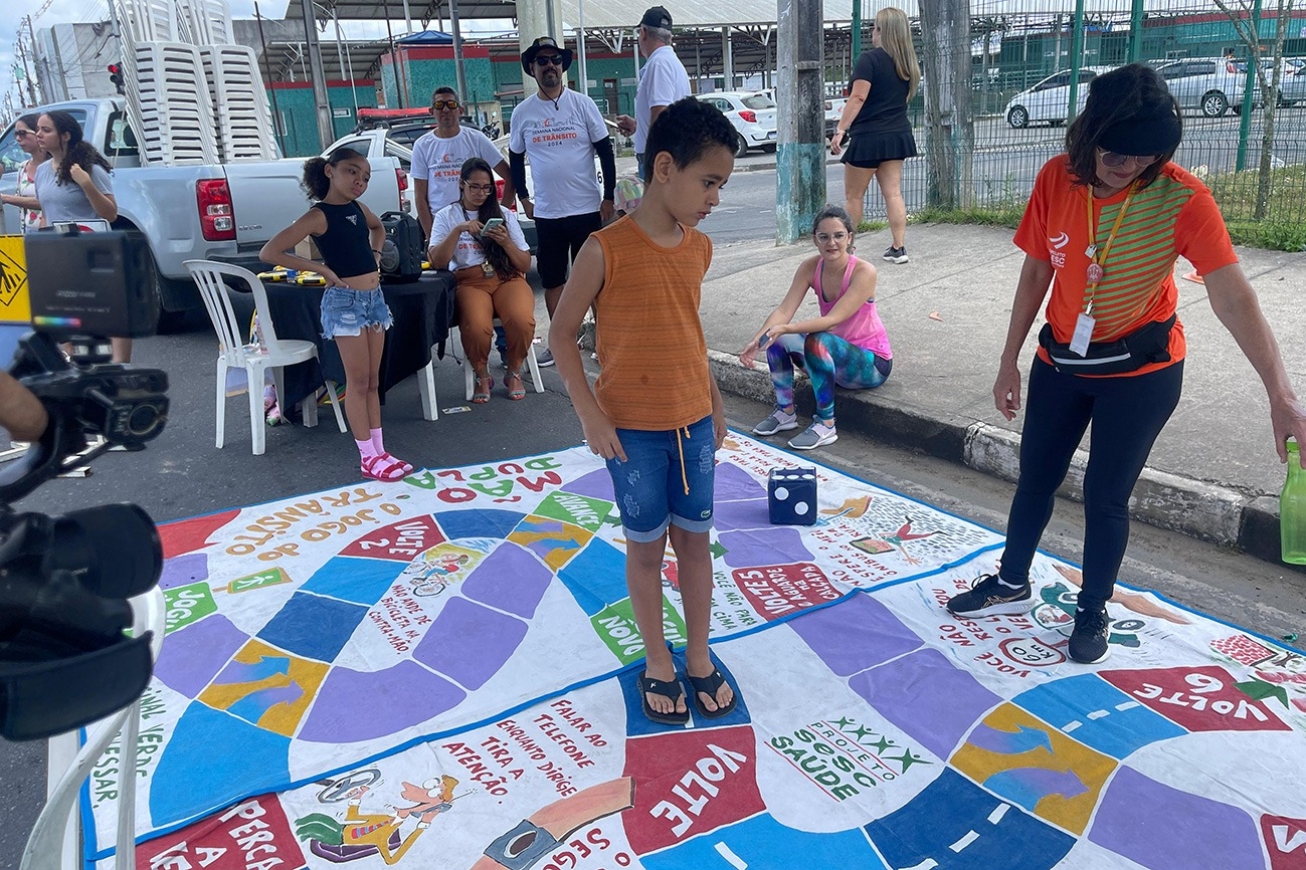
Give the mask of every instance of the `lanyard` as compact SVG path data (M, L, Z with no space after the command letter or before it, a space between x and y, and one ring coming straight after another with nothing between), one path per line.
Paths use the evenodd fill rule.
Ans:
M1105 263L1135 192L1135 186L1131 184L1129 191L1121 206L1108 237L1100 251L1096 243L1096 222L1093 215L1093 195L1091 186L1087 186L1087 224L1088 246L1086 253L1090 259L1087 274L1088 285L1086 294L1087 310L1091 311L1097 288L1105 273L1103 263Z

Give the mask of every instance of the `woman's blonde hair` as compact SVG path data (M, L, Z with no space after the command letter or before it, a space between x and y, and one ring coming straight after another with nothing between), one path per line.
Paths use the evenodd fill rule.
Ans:
M898 77L909 83L908 101L913 98L916 92L921 78L920 70L912 39L912 34L908 18L902 10L895 7L885 7L876 14L875 24L880 33L881 45L893 60Z

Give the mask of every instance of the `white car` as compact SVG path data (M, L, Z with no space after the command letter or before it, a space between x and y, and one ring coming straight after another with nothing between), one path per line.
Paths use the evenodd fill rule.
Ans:
M825 132L827 138L833 136L844 111L848 98L844 97L826 98L824 104Z
M775 149L777 144L776 104L769 96L760 92L713 92L697 95L698 99L713 105L722 111L735 127L737 132L735 158L744 157L749 148Z
M376 128L350 134L336 141L321 153L324 158L340 147L348 147L371 159L381 157L395 157L400 165L399 183L402 208L416 217L416 206L411 193L409 177L411 173L412 152L411 148L389 138L387 128Z
M1220 117L1231 109L1237 114L1241 109L1246 80L1246 63L1215 57L1204 58L1186 58L1156 66L1156 71L1166 82L1167 86L1182 108L1199 108L1206 117ZM1253 104L1259 104L1259 85L1254 93Z
M1010 127L1023 128L1033 123L1045 122L1055 126L1066 122L1072 71L1065 70L1047 77L1030 88L1015 95L1007 104L1005 115ZM1097 75L1112 68L1105 66L1084 67L1079 71L1076 113L1083 110L1088 94L1090 83Z

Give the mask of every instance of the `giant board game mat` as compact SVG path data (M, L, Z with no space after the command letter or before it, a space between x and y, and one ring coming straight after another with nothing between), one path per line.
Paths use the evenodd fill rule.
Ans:
M996 565L1002 536L912 499L819 466L818 522L810 527L769 523L765 480L769 469L811 462L732 433L718 456L714 533L713 656L743 696L734 713L676 728L652 724L641 713L637 682L643 649L626 596L622 532L606 469L585 447L482 466L419 472L402 484L362 484L165 526L167 635L145 703L137 751L139 866L158 870L377 867L573 870L832 867L928 870L935 868L1272 868L1306 868L1306 658L1297 652L1148 594L1121 589L1110 606L1110 658L1092 667L1070 663L1065 652L1080 575L1074 565L1039 554L1033 570L1038 604L1028 616L957 619L941 603ZM111 867L118 769L127 755L117 746L97 765L84 795L88 864ZM676 564L669 552L663 567L666 634L683 644Z

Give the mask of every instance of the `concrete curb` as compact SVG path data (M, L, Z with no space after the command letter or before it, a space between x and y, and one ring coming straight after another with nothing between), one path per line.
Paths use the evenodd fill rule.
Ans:
M1228 488L1145 468L1130 502L1130 518L1239 551L1288 568L1280 562L1278 500L1269 496L1252 497ZM938 419L899 404L878 400L873 391L840 393L838 424L890 445L924 453L1013 482L1018 474L1020 437L1014 432L966 417ZM709 349L710 366L721 390L767 404L775 401L769 374L760 362L751 370L740 365L736 356ZM1083 476L1088 453L1078 450L1060 495L1083 503ZM811 390L795 390L800 413L810 415L814 409Z

